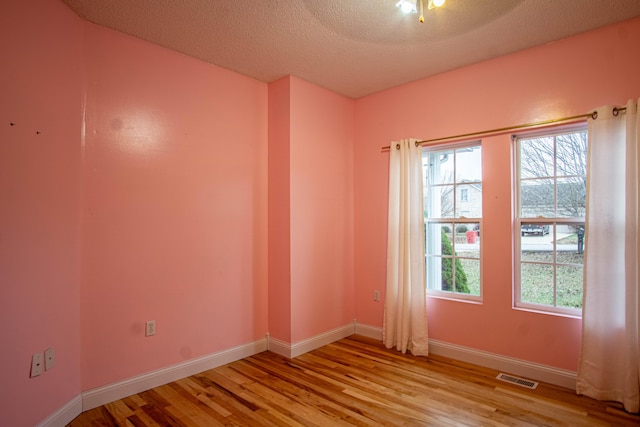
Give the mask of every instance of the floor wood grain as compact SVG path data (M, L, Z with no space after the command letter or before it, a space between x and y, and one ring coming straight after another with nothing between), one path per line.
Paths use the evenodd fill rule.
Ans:
M596 401L576 394L570 390L542 383L533 391L495 379L496 371L436 356L416 357L385 349L379 341L359 336L352 336L290 360L267 351L82 413L69 426L73 427L100 426L405 426L640 426L640 417L626 413L616 404Z

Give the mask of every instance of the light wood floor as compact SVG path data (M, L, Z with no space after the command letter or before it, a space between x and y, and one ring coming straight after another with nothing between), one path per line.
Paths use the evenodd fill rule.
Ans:
M435 356L415 357L384 349L380 342L359 336L353 336L290 360L268 351L84 412L71 423L70 427L97 426L329 426L414 426L418 425L441 426L615 426L640 425L640 417L624 413L617 404L600 402L581 396L570 390L542 383L533 391L495 379L496 371Z

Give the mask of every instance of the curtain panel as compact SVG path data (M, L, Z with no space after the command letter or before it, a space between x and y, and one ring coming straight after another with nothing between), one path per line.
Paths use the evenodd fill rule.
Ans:
M621 112L610 106L597 108L597 119L590 119L589 128L586 214L582 342L576 388L577 392L600 400L611 400L623 403L625 410L636 413L640 410L640 355L638 347L638 217L638 110L635 100L630 100L626 106L626 112Z
M405 354L407 350L416 355L428 356L428 345L424 246L424 210L421 148L415 139L406 139L390 144L389 172L388 227L386 291L383 328L383 343L388 348L394 347Z

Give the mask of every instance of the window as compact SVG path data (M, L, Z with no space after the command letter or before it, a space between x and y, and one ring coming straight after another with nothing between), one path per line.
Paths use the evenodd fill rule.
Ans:
M424 205L425 228L426 286L429 294L464 299L481 299L481 289L480 227L482 215L482 180L481 147L479 142L474 143L441 145L423 148Z
M516 138L516 187L517 191L516 238L515 306L551 312L579 315L582 305L583 275L584 228L586 200L586 167L587 133L584 127L567 129L558 133L532 134Z

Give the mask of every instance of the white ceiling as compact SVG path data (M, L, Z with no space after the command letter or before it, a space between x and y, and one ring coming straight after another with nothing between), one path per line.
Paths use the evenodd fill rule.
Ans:
M355 98L466 65L546 43L640 15L640 0L448 0L443 8L425 11L425 24L419 24L417 15L403 15L395 6L396 0L64 0L81 18L152 42L265 82L270 82L290 74L347 96Z

